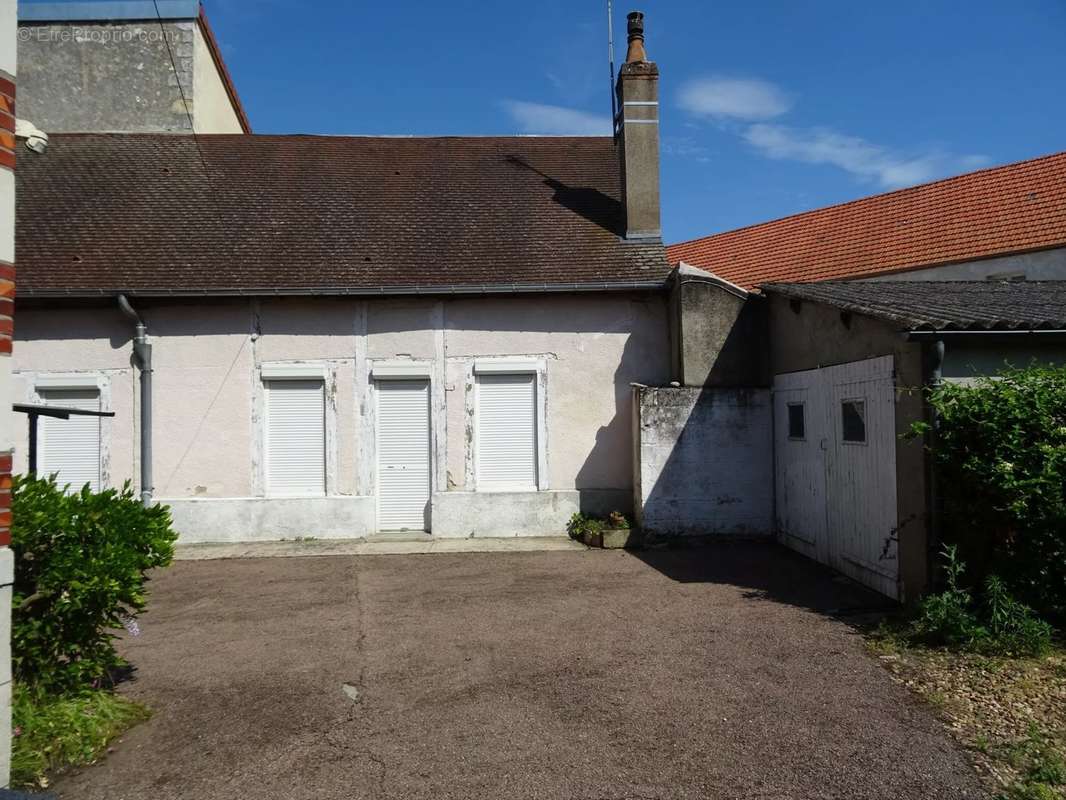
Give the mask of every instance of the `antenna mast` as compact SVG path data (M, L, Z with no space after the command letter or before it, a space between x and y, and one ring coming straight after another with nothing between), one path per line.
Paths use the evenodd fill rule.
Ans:
M611 119L612 131L613 135L617 129L617 111L615 87L614 42L613 41L613 23L612 4L611 0L607 0L608 28L608 41L610 72L610 90L612 114Z

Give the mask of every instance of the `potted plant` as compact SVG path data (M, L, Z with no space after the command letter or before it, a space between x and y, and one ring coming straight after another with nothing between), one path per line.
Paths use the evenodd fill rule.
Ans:
M606 520L577 513L572 516L567 527L568 532L571 537L591 547L610 549L618 549L636 545L636 535L625 515L617 511L609 513Z
M635 536L631 524L625 515L617 511L612 511L608 516L604 527L601 532L601 546L606 549L618 549L627 547L635 544Z

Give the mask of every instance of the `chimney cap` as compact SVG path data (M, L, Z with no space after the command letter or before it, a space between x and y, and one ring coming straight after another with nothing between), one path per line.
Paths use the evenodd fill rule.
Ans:
M644 14L638 11L634 11L627 14L628 47L626 63L647 62L647 56L644 46Z

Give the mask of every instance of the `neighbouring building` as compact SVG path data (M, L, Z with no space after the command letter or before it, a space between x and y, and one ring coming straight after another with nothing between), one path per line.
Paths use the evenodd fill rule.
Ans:
M21 74L20 118L47 133L101 131L116 132L249 133L249 124L199 0L107 0L71 2L48 0L23 0L19 3L18 56Z
M767 282L805 282L827 280L1066 280L1066 151L878 195L668 246L670 264L685 262L749 290Z
M16 40L17 28L15 2L0 4L0 788L8 786L10 773L11 735L11 614L14 559L10 547L13 429L11 361L14 310L15 244L15 152Z

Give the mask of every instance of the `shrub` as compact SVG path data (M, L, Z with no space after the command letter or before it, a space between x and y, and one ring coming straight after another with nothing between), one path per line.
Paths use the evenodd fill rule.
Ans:
M627 530L631 527L628 518L622 513L618 511L612 511L607 518L607 527L617 530Z
M933 646L968 647L987 634L972 610L973 600L970 592L959 585L965 565L958 559L956 546L947 546L943 552L945 589L941 592L925 596L918 606L910 631L913 638Z
M101 754L111 740L133 724L148 718L149 712L144 706L104 690L83 690L67 696L52 696L16 683L13 690L12 703L12 719L13 731L11 761L11 780L15 786L42 787L48 784L47 774L64 767L89 764Z
M919 605L909 630L910 638L935 646L945 646L992 655L1038 656L1046 653L1051 645L1053 630L1049 624L1037 618L1032 609L1012 597L1002 580L993 575L986 578L980 604L976 604L970 591L959 585L965 569L955 546L946 546L943 553L945 589L941 592L926 596Z
M1010 593L1043 614L1060 621L1066 618L1066 368L1032 368L1008 371L998 379L983 378L970 385L944 383L931 391L928 399L940 417L932 453L941 497L943 538L955 544L980 580L994 572L1000 575ZM916 433L928 432L927 424L913 426Z
M68 496L52 477L15 476L12 489L13 524L11 530L15 564L12 622L12 666L15 678L37 689L58 692L107 683L113 671L125 664L114 649L112 630L125 626L134 628L136 615L145 608L146 571L171 563L176 535L171 528L169 509L160 505L144 508L127 483L122 489L94 493L87 487Z
M1049 651L1054 630L1048 623L1036 617L1032 609L1012 597L999 576L991 575L985 580L983 598L988 626L990 648L998 652L1037 656Z

